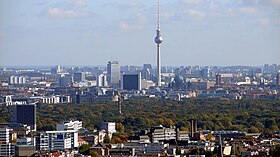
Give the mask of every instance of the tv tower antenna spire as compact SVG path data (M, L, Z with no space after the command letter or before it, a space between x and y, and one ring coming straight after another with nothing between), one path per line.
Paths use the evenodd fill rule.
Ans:
M160 50L160 45L163 41L163 39L160 32L160 0L158 0L157 13L157 28L156 32L157 34L155 38L155 42L157 45L157 73L158 79L157 86L161 86L161 65Z
M158 0L157 9L157 30L160 30L160 1Z

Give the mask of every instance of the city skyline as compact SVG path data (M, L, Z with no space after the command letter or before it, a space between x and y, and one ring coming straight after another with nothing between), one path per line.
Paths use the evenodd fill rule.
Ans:
M156 65L155 47L153 41L156 23L157 1L147 1L128 0L118 1L114 0L104 1L68 0L44 1L12 1L0 1L0 66L52 65L104 65L110 60L118 60L123 65L141 65L145 63ZM237 65L262 65L266 63L280 63L280 11L280 0L179 0L173 1L161 0L161 31L166 40L162 48L162 65L216 65L220 66Z

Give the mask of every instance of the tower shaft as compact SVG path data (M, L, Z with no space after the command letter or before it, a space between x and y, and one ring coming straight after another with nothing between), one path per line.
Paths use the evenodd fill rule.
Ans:
M160 44L157 44L157 71L158 79L157 86L161 86L161 65L160 50Z

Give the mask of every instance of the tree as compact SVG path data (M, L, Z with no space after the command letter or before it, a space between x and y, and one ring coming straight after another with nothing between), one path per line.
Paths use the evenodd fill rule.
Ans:
M181 131L189 131L189 128L185 127L181 127L180 130Z
M270 156L276 157L280 157L280 146L278 145L276 146L275 146L271 148L270 148L269 152Z
M99 154L98 153L94 151L94 152L91 153L91 157L99 157Z
M206 136L206 140L211 141L213 141L214 136L210 133L209 132Z
M254 126L252 126L248 129L248 133L259 133L260 132L259 129Z
M108 134L109 133L107 133L104 138L104 141L102 142L106 143L110 143L110 138Z
M276 125L272 125L270 129L270 130L274 132L275 131L279 131L279 129Z
M181 149L178 145L176 148L176 155L181 155Z
M165 125L169 126L173 126L174 124L174 123L171 119L167 118L165 120Z
M116 130L119 132L123 133L124 131L124 125L121 123L116 123Z
M240 156L241 152L241 150L239 146L238 145L235 149L235 154L236 156Z
M113 137L112 142L115 143L122 143L122 140L118 137Z
M90 145L88 144L84 144L80 146L79 149L79 153L83 154L84 155L89 155Z

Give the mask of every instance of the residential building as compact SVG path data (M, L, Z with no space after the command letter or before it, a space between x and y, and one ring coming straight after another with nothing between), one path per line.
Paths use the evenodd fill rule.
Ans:
M11 138L10 139L10 134L12 131L13 130L5 127L4 128L0 128L0 156L3 157L8 157L13 155L14 153L14 144L13 144L10 142Z
M152 143L158 143L162 141L176 140L176 132L175 128L171 127L172 128L167 128L160 125L161 126L156 126L151 128L151 139Z
M56 130L58 131L73 130L77 132L78 130L82 129L82 121L77 121L79 120L73 121L71 120L66 122L60 123L59 122L56 126Z
M78 134L76 131L72 130L69 130L65 131L48 131L37 134L36 141L36 148L39 150L50 150L48 151L61 150L77 148L79 146L78 139Z
M44 132L38 132L36 136L36 150L44 150L44 151L49 149L49 140L48 135Z

